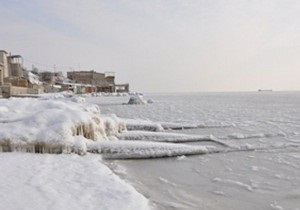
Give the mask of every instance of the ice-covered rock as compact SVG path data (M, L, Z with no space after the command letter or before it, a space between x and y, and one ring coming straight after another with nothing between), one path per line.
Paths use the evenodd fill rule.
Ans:
M137 105L142 104L147 104L147 101L143 99L143 96L141 95L134 95L130 97L128 104L133 104Z
M151 99L148 99L147 102L149 104L151 104L155 102Z

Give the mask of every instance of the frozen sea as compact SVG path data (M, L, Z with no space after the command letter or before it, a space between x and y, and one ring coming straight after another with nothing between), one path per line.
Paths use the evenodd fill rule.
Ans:
M202 93L180 94L145 94L144 99L151 99L154 103L143 105L123 105L130 99L126 97L89 97L88 101L99 104L102 114L114 114L128 121L138 121L145 120L164 125L177 125L170 128L167 132L198 135L209 135L235 149L230 151L222 145L209 141L185 143L194 146L199 145L208 145L215 146L219 152L210 154L151 159L132 159L106 160L107 165L123 179L130 183L149 200L153 209L261 209L300 209L300 92L245 92L241 93ZM186 129L178 129L181 125Z

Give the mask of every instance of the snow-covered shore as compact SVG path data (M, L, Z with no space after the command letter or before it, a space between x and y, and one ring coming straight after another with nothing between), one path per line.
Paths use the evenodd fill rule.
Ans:
M0 162L0 174L0 209L125 209L150 209L147 199L136 191L132 186L123 181L103 164L102 158L154 158L193 154L203 154L209 152L215 148L202 146L194 147L180 143L174 144L170 142L180 142L210 140L208 136L193 136L162 132L146 132L149 126L141 121L137 121L121 119L114 114L102 115L98 105L86 102L85 98L75 96L68 93L41 96L37 98L13 98L0 100ZM127 120L131 131L127 133L126 124ZM159 124L159 131L165 130ZM158 124L150 121L150 126ZM33 153L45 153L43 154L31 154ZM89 154L89 152L98 154Z
M11 153L0 153L0 187L0 209L38 209L42 210L57 209L65 210L70 209L109 209L113 210L118 209L122 210L141 209L149 209L147 199L136 191L132 186L122 180L117 176L106 166L102 163L99 155L90 154L83 156L72 154L62 154L58 155L52 154L38 154L13 152Z
M87 154L86 146L87 142L107 141L115 138L115 134L125 129L124 123L115 116L100 116L100 111L97 105L86 103L85 99L62 94L56 94L34 99L30 98L13 98L0 100L0 187L0 209L129 209L149 209L148 200L136 191L132 186L122 180L103 164L100 155ZM31 154L34 153L57 153L60 155L52 154ZM77 153L77 154L60 154L62 153Z
M73 208L78 201L78 210L83 208L140 209L151 207L162 209L238 209L242 208L249 209L261 208L266 209L296 209L299 205L298 197L299 151L299 94L278 93L266 96L254 93L249 95L239 94L153 96L156 103L141 105L123 105L128 99L119 97L86 97L52 95L50 100L49 95L39 99L0 99L0 137L10 137L10 144L4 144L1 150L49 153L69 153L57 154L0 153L1 167L0 209L6 206L10 209L30 208L49 209L53 204L55 209ZM147 197L139 201L139 194L120 184L114 173L127 181ZM54 150L52 144L66 144L67 150ZM103 204L92 199L103 194L108 201L103 200ZM125 191L113 191L119 193L111 193L109 185L116 186ZM115 159L126 159L141 158L145 160L108 160L104 158ZM37 143L37 147L21 150L27 145L31 145ZM146 158L175 157L177 158L151 160ZM105 168L110 167L105 173L95 168ZM100 180L108 180L115 182L103 184ZM93 185L100 187L103 191L92 189ZM44 137L43 145L36 136ZM129 192L130 197L127 202L124 195ZM90 123L95 123L93 128L85 125ZM204 154L200 156L186 157L194 154ZM58 197L62 197L66 201L60 201ZM78 125L85 128L76 129ZM70 186L71 191L64 189ZM67 202L73 202L68 207ZM63 195L57 196L57 192Z

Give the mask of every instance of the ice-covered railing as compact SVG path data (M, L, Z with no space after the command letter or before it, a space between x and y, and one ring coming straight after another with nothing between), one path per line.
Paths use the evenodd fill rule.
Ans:
M86 141L95 141L108 140L119 132L125 129L125 125L116 116L104 117L100 117L100 108L96 105L85 103L85 100L81 98L61 95L54 95L50 98L44 97L36 99L26 98L13 98L0 100L0 152L15 151L42 153L66 153L75 152L81 154L86 153Z

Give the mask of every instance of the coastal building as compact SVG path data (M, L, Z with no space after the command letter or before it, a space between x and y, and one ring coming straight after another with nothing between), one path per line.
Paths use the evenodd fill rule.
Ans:
M22 66L23 60L22 56L18 55L10 55L4 50L0 50L0 84L3 84L4 82L4 78L11 77L22 77L23 75L23 68Z
M4 77L5 78L9 76L8 65L7 57L8 55L6 51L2 50L0 50L0 85L3 85L4 81Z
M54 84L62 82L63 75L62 72L54 72L44 71L46 72L42 72L38 73L40 81L44 81L42 82L52 85L56 85Z
M85 84L89 84L96 87L96 92L111 92L109 93L115 92L120 89L123 92L129 92L129 84L115 84L115 77L114 72L110 72L100 73L93 70L90 71L77 71L67 72L67 78L77 83Z
M23 67L23 59L21 55L13 55L9 54L4 50L0 50L0 93L2 97L6 97L15 96L22 94L36 93L40 93L42 92L42 88L41 84L35 84L27 78L24 74L25 70Z
M28 94L36 94L44 92L48 93L51 92L59 92L68 90L78 94L98 92L104 92L108 93L119 92L129 92L129 84L115 84L115 76L114 72L110 72L100 73L93 70L89 71L75 71L67 72L67 78L65 78L61 72L40 71L36 67L32 66L32 71L27 71L23 66L23 57L20 55L12 55L4 50L0 50L0 97L7 97Z

